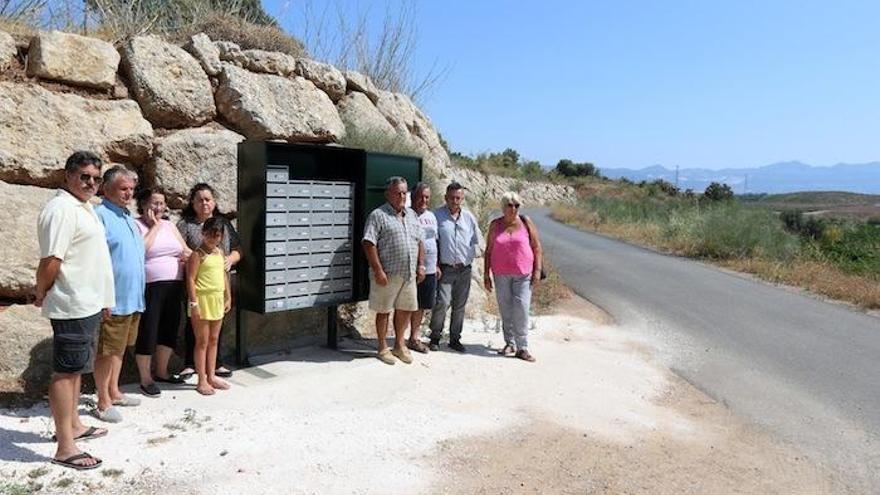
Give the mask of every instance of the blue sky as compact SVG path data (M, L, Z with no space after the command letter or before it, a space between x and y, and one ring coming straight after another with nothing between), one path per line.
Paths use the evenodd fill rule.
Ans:
M764 165L778 161L797 160L816 165L880 161L880 2L818 1L547 1L541 2L426 0L417 3L418 36L417 70L426 71L436 62L451 69L422 105L454 150L470 153L515 148L525 157L553 166L561 158L592 162L601 167L642 167L656 164L714 168ZM282 24L295 35L298 27L290 10L298 8L298 1L263 0L268 12L281 15ZM383 16L385 1L339 1L351 9L369 7L377 19Z

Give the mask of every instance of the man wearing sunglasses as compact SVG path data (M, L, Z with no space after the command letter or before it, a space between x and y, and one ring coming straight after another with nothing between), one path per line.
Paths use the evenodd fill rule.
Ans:
M101 159L93 153L78 150L66 160L63 188L44 206L38 220L38 235L41 258L36 273L35 305L42 308L42 314L49 318L53 331L53 373L49 387L49 402L55 425L57 447L52 463L79 470L98 468L103 461L78 449L75 440L85 440L106 435L107 429L86 426L79 420L78 408L82 373L92 373L97 331L104 312L115 305L114 282L109 250L105 238L104 228L89 201L95 194L101 181Z
M450 337L449 348L459 352L467 352L460 340L465 314L465 308L469 295L471 280L471 267L481 235L476 219L473 214L462 207L466 188L454 180L446 187L445 205L434 211L438 228L438 246L440 271L442 275L438 277L438 286L437 299L433 308L430 324L431 331L429 349L433 351L439 350L439 344L442 334L447 311L452 306L449 331Z

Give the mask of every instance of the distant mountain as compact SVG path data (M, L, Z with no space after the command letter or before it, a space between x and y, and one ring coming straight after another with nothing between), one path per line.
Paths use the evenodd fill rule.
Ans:
M862 164L840 164L828 167L811 166L797 161L776 163L756 168L732 168L715 170L698 168L680 169L678 173L678 184L682 190L690 188L697 192L702 191L712 182L726 183L732 187L737 194L747 193L785 193L799 191L845 191L872 194L880 194L880 161ZM619 168L600 168L601 173L606 177L615 178L625 177L636 182L660 179L675 183L676 170L657 165L638 170Z

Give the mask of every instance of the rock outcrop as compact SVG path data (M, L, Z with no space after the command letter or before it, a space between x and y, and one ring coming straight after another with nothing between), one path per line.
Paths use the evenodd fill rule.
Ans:
M312 82L317 87L326 93L332 101L337 102L346 94L346 79L342 72L329 64L323 63L308 59L301 58L296 60L296 73L302 77Z
M287 78L268 74L255 74L225 62L216 96L218 108L222 116L250 139L276 139L324 143L335 142L344 135L345 129L337 111L329 97L310 82L300 77Z
M363 74L352 70L346 70L344 74L346 81L348 91L355 91L364 93L371 101L372 103L376 104L379 99L379 91L371 79Z
M17 52L17 47L14 38L9 34L3 31L0 31L0 74L10 67L13 59Z
M364 93L356 92L351 92L343 97L337 105L340 116L345 124L346 132L350 134L359 132L370 133L376 133L382 135L394 135L396 131L382 114L378 110Z
M192 127L202 125L212 120L216 113L213 93L210 81L197 60L180 47L166 42L154 36L141 36L131 39L123 48L123 66L128 76L133 96L141 106L144 115L155 127L168 128Z
M191 187L198 182L210 183L216 191L218 204L222 205L224 210L233 209L237 199L237 179L235 171L237 166L237 144L246 138L230 130L210 127L179 130L158 140L154 158L146 168L148 181L162 187L167 194L166 199L171 208L184 208L186 201L186 197Z
M220 51L207 35L202 32L191 37L190 41L185 45L185 49L191 53L199 62L206 73L210 76L217 76L222 70L220 55Z
M120 57L113 45L102 40L56 31L40 33L32 39L28 53L27 74L45 79L56 80L73 85L104 89L112 88L115 83Z
M52 331L48 320L41 316L40 309L30 305L15 305L0 309L0 342L4 342L0 349L0 384L6 384L3 388L34 393L39 393L47 387L52 370L52 350L51 341Z
M143 117L137 104L129 100L100 100L84 98L77 95L51 92L37 85L0 82L0 179L14 183L56 187L61 184L63 163L73 151L84 149L101 153L109 160L132 164L146 162L152 149L153 129Z
M37 219L42 208L55 193L54 189L8 184L0 180L0 195L3 199L3 208L0 208L0 222L3 232L3 240L0 244L0 298L23 299L33 296L36 268L40 257L37 239Z

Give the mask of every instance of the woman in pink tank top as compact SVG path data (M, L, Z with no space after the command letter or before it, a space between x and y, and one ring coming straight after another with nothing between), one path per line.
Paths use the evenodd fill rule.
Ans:
M505 345L499 354L516 357L531 362L535 360L528 349L528 322L531 293L532 289L539 283L542 263L542 251L536 227L530 219L519 214L519 209L522 203L518 194L514 192L506 192L502 197L501 203L503 216L492 221L488 229L484 264L484 285L490 293L494 287L501 316Z
M142 392L145 396L156 397L162 393L155 382L174 383L184 383L180 378L169 374L168 363L175 347L182 316L182 307L185 297L183 275L183 263L191 252L175 225L163 217L166 211L165 196L161 190L143 189L136 194L137 206L140 216L136 222L144 238L146 282L145 294L146 308L141 318L135 349L136 360L139 372Z

